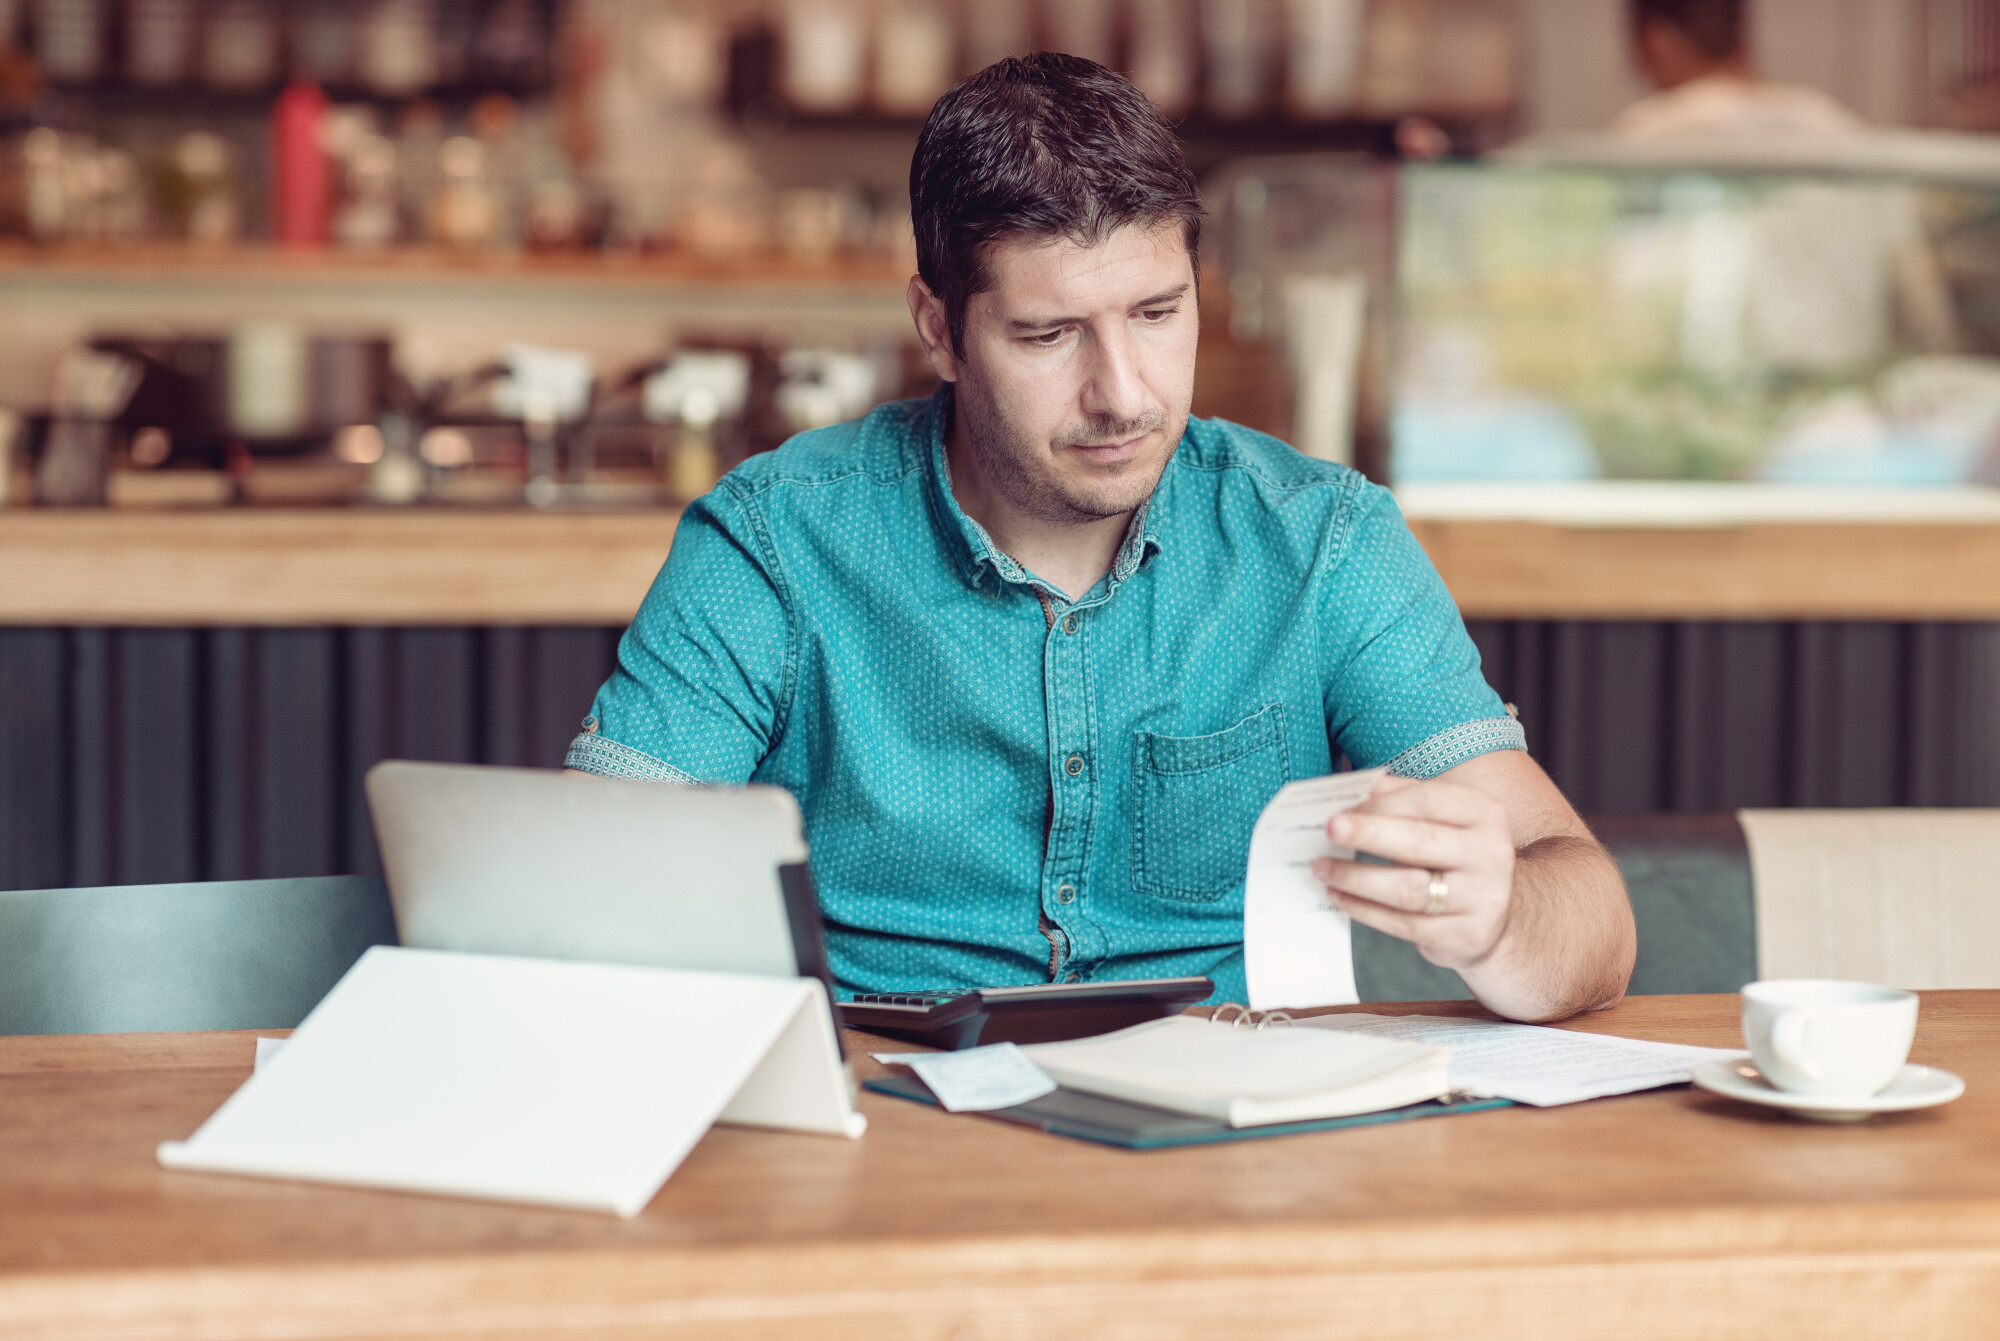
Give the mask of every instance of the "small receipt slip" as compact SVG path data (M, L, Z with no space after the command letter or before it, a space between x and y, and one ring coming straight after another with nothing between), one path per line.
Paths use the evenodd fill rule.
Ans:
M1057 1089L1057 1082L1034 1064L1015 1044L1009 1042L951 1052L899 1053L872 1054L879 1063L909 1067L929 1088L943 1107L952 1112L982 1111L1012 1107L1048 1095Z
M1355 1013L1296 1020L1296 1027L1339 1031L1451 1048L1451 1087L1464 1093L1508 1099L1531 1106L1553 1106L1689 1082L1695 1067L1711 1059L1741 1056L1741 1050L1708 1048L1590 1034L1545 1027L1422 1015L1387 1016Z
M1353 969L1349 918L1331 903L1324 885L1311 872L1312 861L1324 856L1351 857L1353 850L1334 844L1326 834L1327 821L1364 801L1387 769L1377 768L1294 782L1282 788L1261 813L1253 831L1245 887L1245 961L1250 1007L1260 1010L1355 1003L1358 999Z

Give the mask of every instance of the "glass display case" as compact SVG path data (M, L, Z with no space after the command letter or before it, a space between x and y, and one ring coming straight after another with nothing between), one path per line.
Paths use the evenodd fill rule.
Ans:
M1389 468L1395 482L1661 480L1931 486L2000 480L2000 175L1980 182L1852 170L1692 169L1681 165L1417 164L1400 170L1396 256L1396 321Z
M1304 452L1352 463L1399 486L1519 482L1545 501L1564 492L1547 486L1605 481L1750 482L1825 490L1834 486L2000 484L2000 150L1981 138L1904 132L1869 136L1791 167L1739 151L1724 166L1632 157L1599 138L1588 155L1520 152L1489 161L1392 164L1355 155L1305 154L1238 159L1208 176L1207 263L1219 274L1231 336L1283 358L1291 404L1267 416Z

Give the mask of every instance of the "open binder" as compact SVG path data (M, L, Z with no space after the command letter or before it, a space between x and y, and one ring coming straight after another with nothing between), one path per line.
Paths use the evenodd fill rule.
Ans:
M292 1035L186 1142L162 1142L157 1157L168 1168L360 1185L637 1215L714 1121L856 1137L865 1129L838 1046L824 986L817 980L385 947L370 949Z
M1250 1140L1467 1113L1512 1106L1512 1100L1451 1096L1381 1111L1310 1120L1237 1127L1208 1118L1191 1116L1112 1098L1060 1088L1050 1094L1013 1107L979 1112L975 1116L1026 1126L1054 1135L1132 1150L1149 1150ZM924 1082L916 1076L891 1074L868 1079L863 1085L869 1090L933 1106L938 1102Z

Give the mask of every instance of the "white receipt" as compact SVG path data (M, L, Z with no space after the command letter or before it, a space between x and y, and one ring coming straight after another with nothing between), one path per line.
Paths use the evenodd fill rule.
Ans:
M999 1109L1025 1103L1056 1091L1058 1085L1011 1042L952 1052L872 1054L879 1063L909 1066L934 1094L942 1106L953 1112Z
M1421 1015L1389 1016L1355 1013L1298 1020L1299 1026L1350 1030L1376 1036L1451 1046L1450 1076L1453 1088L1477 1095L1505 1098L1536 1106L1551 1106L1688 1082L1696 1065L1713 1058L1741 1056L1741 1050L1709 1048L1590 1034L1544 1027Z
M1378 768L1294 782L1282 788L1261 813L1253 831L1245 887L1245 964L1250 1006L1258 1010L1353 1003L1358 1000L1353 967L1349 919L1332 905L1323 882L1312 874L1311 862L1323 856L1352 857L1352 850L1332 843L1325 830L1329 819L1362 803L1387 770Z

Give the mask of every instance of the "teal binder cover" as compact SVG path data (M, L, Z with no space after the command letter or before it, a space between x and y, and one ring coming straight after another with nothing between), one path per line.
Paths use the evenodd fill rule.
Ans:
M1488 1098L1427 1102L1384 1111L1324 1119L1236 1128L1207 1119L1064 1089L1018 1106L976 1114L1064 1136L1127 1149L1146 1150L1244 1140L1380 1124L1512 1106L1512 1100ZM934 1106L937 1102L928 1088L914 1074L869 1078L862 1083L869 1090Z

